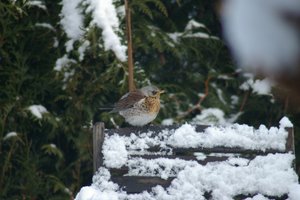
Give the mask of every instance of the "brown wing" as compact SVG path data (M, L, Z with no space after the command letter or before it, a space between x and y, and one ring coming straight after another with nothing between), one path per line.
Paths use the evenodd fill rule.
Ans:
M110 112L118 112L127 109L131 107L137 102L144 98L145 98L145 96L141 91L137 90L130 92L121 97L121 99L115 104L114 109Z

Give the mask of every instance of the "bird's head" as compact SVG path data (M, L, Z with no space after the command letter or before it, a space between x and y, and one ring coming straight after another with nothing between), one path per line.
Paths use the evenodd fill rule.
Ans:
M146 96L149 97L160 97L160 93L161 94L165 92L164 90L160 90L160 89L153 85L149 85L151 86L148 86L141 88L142 93Z

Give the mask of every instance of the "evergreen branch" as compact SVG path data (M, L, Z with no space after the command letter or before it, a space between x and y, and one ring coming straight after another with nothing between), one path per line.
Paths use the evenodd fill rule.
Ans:
M144 3L141 2L137 4L137 6L140 11L146 15L151 19L153 19L153 15L151 9Z
M242 103L240 107L239 112L242 112L247 101L250 93L250 90L248 90L244 95Z
M146 1L154 3L156 7L160 10L160 12L166 16L168 16L167 8L165 6L160 0L148 0Z
M201 105L202 103L206 98L209 94L209 83L212 77L209 74L208 76L204 83L205 85L205 91L204 95L200 97L198 102L193 106L190 108L185 112L179 116L178 115L177 120L182 119L189 115L191 113L196 110L201 110Z

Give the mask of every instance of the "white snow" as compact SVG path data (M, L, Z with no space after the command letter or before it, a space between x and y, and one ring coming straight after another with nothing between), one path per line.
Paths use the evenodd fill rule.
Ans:
M10 132L6 134L3 138L3 140L6 140L10 138L18 136L19 135L15 132Z
M235 95L232 95L231 98L231 104L233 105L237 105L239 101L239 97Z
M287 131L282 127L278 128L272 127L268 130L263 124L257 130L250 126L244 125L233 124L232 126L218 127L213 126L206 129L203 134L200 134L195 131L195 127L188 124L185 124L175 131L174 134L170 135L168 143L176 147L214 147L218 146L233 147L237 147L250 149L254 149L265 150L269 148L274 149L285 150L285 142L287 135Z
M290 153L279 153L257 156L253 159L240 157L240 154L206 154L199 152L194 154L198 160L203 160L210 156L225 156L229 158L225 161L221 162L210 162L204 166L195 161L183 160L179 158L174 159L166 158L157 158L148 160L140 157L133 157L137 151L147 154L149 148L156 146L161 148L160 155L167 155L172 152L172 147L215 147L219 146L232 147L237 147L256 150L276 149L281 150L285 150L285 145L287 134L285 127L292 126L291 122L285 117L280 122L279 128L273 127L267 129L263 124L257 129L250 126L234 124L221 127L212 126L207 128L202 132L196 132L195 127L189 124L185 124L174 130L164 130L159 133L148 132L136 134L132 133L128 136L122 136L115 134L110 136L106 135L102 151L104 158L104 167L100 167L94 176L92 185L81 188L75 199L80 200L126 199L131 200L169 200L174 199L183 200L187 199L192 200L200 200L205 199L204 192L211 192L212 199L217 200L228 200L239 194L243 194L256 195L246 200L263 200L269 198L262 196L280 196L284 194L289 194L289 200L296 200L300 199L300 186L298 183L298 178L293 168L294 155ZM132 176L153 176L165 179L171 177L175 177L170 186L165 189L160 186L156 186L149 192L144 192L137 194L128 194L117 185L110 180L111 176L107 168L119 168L123 166L127 166L129 170L127 175Z
M48 10L47 9L43 2L38 0L30 0L28 1L27 1L25 5L27 6L34 7L34 6L44 10Z
M291 186L290 184L289 191L289 196L288 200L299 200L300 198L300 185L298 184L292 184Z
M90 43L87 39L86 41L84 41L82 45L78 48L79 57L79 61L82 61L84 58L84 54L86 50L87 50L90 45Z
M76 61L72 59L71 59L67 57L69 56L65 55L64 56L58 59L57 59L54 69L56 71L61 71L71 63L75 63Z
M223 91L221 89L217 88L216 89L218 97L220 100L224 105L227 105L227 103L224 98L223 95Z
M198 22L193 19L191 19L187 24L185 28L185 31L194 30L192 29L199 28L205 28L207 27L203 24Z
M282 122L279 128L273 126L269 129L262 125L257 129L247 125L242 125L236 124L217 127L213 126L207 128L202 132L196 132L195 127L189 124L185 124L175 130L164 130L161 132L155 134L151 132L138 134L138 136L133 133L127 137L114 134L105 138L103 149L104 163L111 167L119 168L126 164L128 160L128 157L131 153L126 150L126 148L131 151L139 150L146 153L148 149L155 146L159 146L162 150L162 154L166 154L172 152L172 147L182 147L189 148L204 147L209 148L221 146L228 147L238 147L248 149L265 151L267 149L272 149L285 150L285 144L288 133L285 129L287 122ZM284 117L282 121L287 121Z
M33 115L38 118L41 119L42 119L42 115L45 113L48 113L47 109L43 106L41 105L32 105L28 107L28 109L32 114Z
M161 124L166 126L169 125L173 125L174 121L172 118L167 118L169 119L164 119L161 123Z
M284 117L279 121L281 122L279 122L281 127L293 127L293 125L290 120L286 117Z
M55 38L54 36L53 41L54 39L53 46L55 48L57 48L59 44L59 42L56 36ZM57 61L56 60L56 62L57 62Z
M84 33L82 29L83 27L83 18L82 11L79 7L81 0L71 0L73 1L67 0L62 0L62 4L61 17L60 23L62 26L69 39L69 40L66 44L66 51L69 52L74 49L73 48L73 43L77 40L78 40L82 37Z
M117 16L117 12L112 0L88 0L89 4L90 4L87 10L88 12L92 12L93 22L91 22L95 24L102 29L102 35L104 42L104 46L105 50L112 50L115 54L118 59L123 62L127 60L126 52L127 48L126 46L121 44L121 39L118 35L120 23L118 18Z
M206 109L202 109L201 113L197 115L193 118L191 123L194 124L205 125L220 124L224 124L226 123L225 116L224 112L221 109L217 108L208 108Z
M57 31L55 29L51 24L47 23L36 23L35 26L40 27L46 28L54 32Z
M138 176L142 174L145 176L158 176L162 178L162 179L166 179L170 177L175 177L181 171L186 167L188 166L192 167L197 165L197 161L186 161L179 159L158 158L156 159L147 160L140 158L133 158L135 159L130 159L127 164L128 168L129 166L129 171L128 175L133 176Z
M300 198L299 189L299 185L297 182L297 176L291 166L294 156L290 154L269 154L265 156L258 156L250 161L237 160L233 164L233 161L225 162L218 162L210 163L204 166L196 163L193 165L187 165L184 169L180 171L167 189L164 189L160 186L154 187L151 192L145 192L138 194L128 194L120 190L118 186L110 181L110 174L106 168L100 168L93 178L93 184L88 187L83 187L76 197L75 200L91 200L114 199L128 199L132 200L157 199L161 200L180 199L198 200L205 199L203 193L211 191L212 199L217 200L228 200L237 195L242 194L257 194L251 199L265 199L262 195L279 196L288 193L290 200L295 200ZM235 163L239 163L241 167L235 167ZM182 165L184 163L175 163Z
M293 67L298 60L299 62L300 48L300 42L299 33L296 26L288 20L285 16L295 16L299 17L300 13L300 0L253 0L249 1L233 0L228 0L222 4L221 16L225 36L229 44L236 59L241 66L259 72L264 72L271 74L282 72L292 71Z
M77 194L76 199L79 200L90 200L97 199L97 198L102 200L102 199L104 200L109 198L99 198L102 196L101 192L96 188L91 186L89 187L82 187L80 191L81 192Z
M198 30L199 28L206 29L205 25L196 21L193 19L191 19L187 24L183 32L179 32L169 33L168 36L174 41L172 42L178 43L181 37L182 38L194 38L211 39L220 39L214 36L210 36L209 34L202 31ZM196 32L195 30L196 28Z
M98 27L102 29L102 38L104 43L104 47L106 51L111 50L115 53L116 57L121 61L126 61L126 51L127 47L121 44L121 39L118 34L122 34L121 30L119 29L120 23L117 15L117 11L114 5L114 1L112 0L62 0L62 9L60 14L61 18L60 23L69 40L65 44L67 54L74 49L74 42L81 41L81 46L77 49L79 54L79 61L83 60L85 51L89 45L89 41L84 39L84 35L89 31L90 27L95 24ZM83 13L92 15L92 22L85 28L84 21L84 17ZM119 8L120 15L122 15L122 5Z
M249 78L248 80L241 85L240 84L240 89L246 91L252 89L253 93L255 93L259 95L271 95L271 90L274 85L274 83L270 80L266 78L267 79L259 80L260 79L254 80L253 78Z
M107 167L118 168L122 167L126 162L127 160L128 153L126 149L124 140L119 136L115 134L104 141L103 146L103 151L102 151L105 156L104 157L104 163Z

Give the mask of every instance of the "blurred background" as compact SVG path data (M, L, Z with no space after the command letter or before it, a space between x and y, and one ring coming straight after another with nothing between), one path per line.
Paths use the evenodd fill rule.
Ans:
M0 190L0 199L72 199L83 185L89 185L93 174L92 157L92 123L102 121L109 128L128 126L120 116L103 111L99 108L110 107L128 90L128 75L126 58L122 57L126 46L124 7L124 1L114 1L117 18L112 26L119 25L113 29L119 42L120 49L109 48L106 43L110 38L102 32L108 24L99 23L100 17L95 14L96 1L68 0L17 1L0 1ZM255 74L241 71L224 41L220 17L221 6L218 1L195 0L173 0L169 1L157 0L130 0L129 4L131 9L135 83L138 88L152 83L167 92L162 97L162 108L154 124L170 124L189 122L195 124L210 124L223 125L229 123L244 123L258 128L260 124L278 127L279 121L283 116L288 116L294 125L298 173L300 161L300 116L299 103L293 103L293 93L286 92L287 88L269 79L265 78L265 74Z

